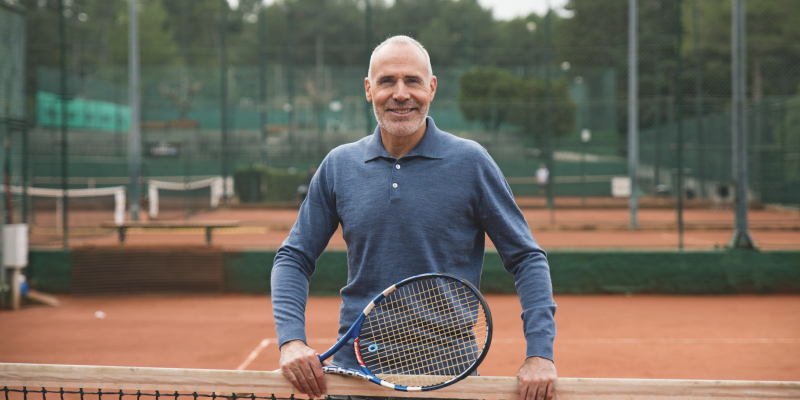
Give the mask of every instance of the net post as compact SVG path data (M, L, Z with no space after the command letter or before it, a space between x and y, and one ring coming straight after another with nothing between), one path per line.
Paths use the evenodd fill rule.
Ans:
M46 396L47 390L45 387L42 387L42 399L45 400L46 400Z

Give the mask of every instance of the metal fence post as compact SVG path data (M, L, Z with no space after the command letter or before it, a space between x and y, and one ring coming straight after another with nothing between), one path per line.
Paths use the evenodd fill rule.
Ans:
M628 164L630 184L629 211L629 229L638 229L637 213L638 207L637 186L637 174L639 145L638 136L638 64L637 9L637 0L629 0L629 40L628 105Z
M737 249L756 249L755 244L748 230L747 213L748 201L747 197L748 175L747 167L748 163L747 144L746 101L746 94L745 7L744 0L732 0L732 102L732 125L733 161L732 170L735 189L735 223L734 232L727 247Z

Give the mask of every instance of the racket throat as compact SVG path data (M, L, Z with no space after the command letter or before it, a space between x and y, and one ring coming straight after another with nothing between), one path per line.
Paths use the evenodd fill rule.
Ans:
M362 369L366 369L366 366L361 356L360 352L359 341L360 337L356 337L354 340L354 349L357 360Z

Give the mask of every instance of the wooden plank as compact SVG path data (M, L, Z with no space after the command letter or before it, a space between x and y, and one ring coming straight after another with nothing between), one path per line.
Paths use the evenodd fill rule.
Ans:
M0 364L0 386L37 388L41 387L56 388L101 388L105 390L158 390L162 391L275 394L288 395L297 392L280 372L155 368L25 364ZM642 399L673 398L724 398L777 399L800 398L800 382L730 381L559 378L557 385L557 398L562 400L598 398ZM509 377L470 377L447 388L423 393L396 392L355 378L335 375L327 375L328 394L337 395L478 399L516 399L517 379Z

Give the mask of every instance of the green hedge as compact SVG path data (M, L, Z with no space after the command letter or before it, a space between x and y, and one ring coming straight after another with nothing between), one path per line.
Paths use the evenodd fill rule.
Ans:
M800 293L800 252L772 252L718 251L714 252L553 252L548 254L554 293L562 294L590 294L645 293L683 295L698 294L779 293ZM226 278L225 291L259 294L270 293L269 272L276 252L247 252L225 252ZM320 258L310 284L311 295L337 295L347 280L347 252L326 252ZM504 270L499 253L487 250L481 281L481 291L487 293L515 293L513 277Z
M800 293L800 252L717 251L713 252L553 252L548 255L554 292L558 294L590 294L645 293L678 295L762 293ZM224 291L229 292L266 295L270 293L270 273L276 251L223 251L223 261L225 273ZM66 293L70 291L70 253L66 251L30 251L30 266L24 271L33 287L45 292ZM338 296L347 279L347 253L332 251L323 253L317 263L317 269L311 280L310 291L312 295ZM487 251L480 289L485 293L515 293L513 278L505 271L499 253Z

